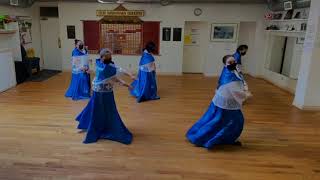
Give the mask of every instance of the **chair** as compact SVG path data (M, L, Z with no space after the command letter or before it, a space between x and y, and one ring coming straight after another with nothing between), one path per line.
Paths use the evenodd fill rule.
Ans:
M41 72L40 71L40 58L36 57L34 57L34 51L33 49L29 50L28 51L27 53L25 49L22 45L21 47L22 57L23 64L24 63L29 77L33 76L32 75L32 71L33 69L37 69L37 73Z

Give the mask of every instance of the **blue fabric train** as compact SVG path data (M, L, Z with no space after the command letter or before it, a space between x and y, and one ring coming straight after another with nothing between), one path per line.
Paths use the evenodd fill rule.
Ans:
M70 85L68 89L65 94L66 97L72 98L72 100L75 100L86 99L90 98L91 89L90 76L89 72L88 55L86 51L87 50L80 50L77 48L75 48L72 53L72 75Z
M155 62L155 60L151 53L152 52L152 48L148 48L148 44L147 47L145 51L144 51L139 64L139 69L138 73L137 78L131 85L134 89L130 91L131 95L137 98L137 102L140 102L150 100L156 100L161 98L157 95L156 69ZM151 45L149 46L152 46L152 42Z
M130 144L132 141L132 135L126 127L122 121L117 109L114 97L113 88L114 84L120 82L117 77L121 74L121 68L117 67L113 63L105 64L102 60L98 59L96 62L96 76L93 82L93 95L84 110L80 113L76 119L79 122L78 129L86 130L87 132L84 143L91 143L96 142L99 138L107 139L119 142L125 144Z
M231 71L225 66L219 80L218 88L214 97L208 109L205 113L189 130L186 135L186 136L190 142L198 146L201 146L210 149L217 145L224 144L235 144L243 129L244 122L244 118L241 109L242 103L246 96L243 89L243 84L241 79L239 75L237 75L236 71ZM228 56L224 58L229 58L229 62L235 59L231 57L233 56Z

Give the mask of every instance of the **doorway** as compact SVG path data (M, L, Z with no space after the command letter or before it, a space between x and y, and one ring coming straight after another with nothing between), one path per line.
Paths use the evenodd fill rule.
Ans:
M209 40L208 39L208 24L207 22L197 21L186 21L185 24L185 37L188 37L188 40L185 39L184 45L183 56L183 73L204 73L204 63L206 59Z
M281 74L284 63L285 53L286 49L287 39L286 37L276 36L271 40L273 41L272 44L273 44L271 48L271 58L270 62L269 69L270 70L279 74Z
M249 48L247 53L246 55L242 57L242 70L246 73L250 73L255 72L256 67L255 66L256 63L254 62L255 60L254 55L255 43L256 23L257 22L242 22L240 23L239 36L239 40L238 45L242 45L243 44L248 45Z
M57 70L61 71L62 69L62 62L61 49L59 34L59 19L55 17L51 17L53 18L44 18L40 20L41 35L42 45L43 60L44 64L44 69L53 70Z

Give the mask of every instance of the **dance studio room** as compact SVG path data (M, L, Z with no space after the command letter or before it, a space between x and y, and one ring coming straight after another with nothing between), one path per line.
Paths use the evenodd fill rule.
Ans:
M111 180L265 180L320 180L320 142L317 138L320 134L320 73L317 69L320 65L320 0L0 0L0 180L88 180L92 179Z

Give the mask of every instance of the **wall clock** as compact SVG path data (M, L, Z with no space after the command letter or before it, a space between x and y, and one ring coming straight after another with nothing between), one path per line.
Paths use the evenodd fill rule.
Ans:
M202 9L198 8L194 9L194 15L196 16L200 16L202 13Z

